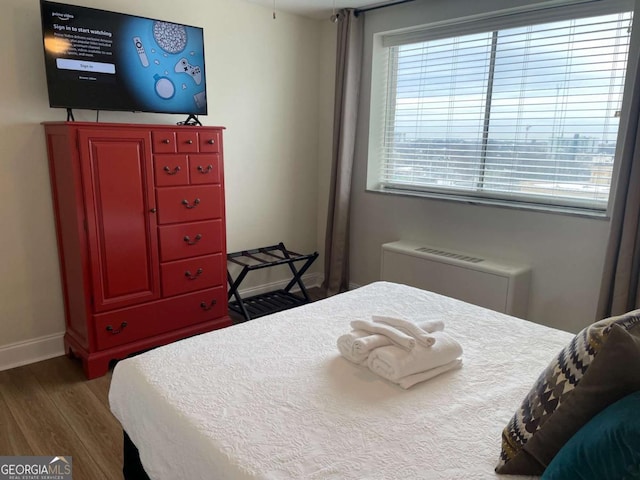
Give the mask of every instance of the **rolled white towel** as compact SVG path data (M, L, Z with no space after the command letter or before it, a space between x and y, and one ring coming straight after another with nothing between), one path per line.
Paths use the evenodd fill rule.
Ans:
M371 319L375 322L387 323L391 325L394 320L398 320L401 322L409 322L416 325L421 329L428 333L432 333L438 331L443 331L445 327L444 321L440 320L432 320L416 321L416 322L395 318L397 317L391 317L379 315L373 315Z
M444 332L435 332L431 334L437 338L433 346L429 347L418 345L409 352L393 346L386 346L378 348L369 353L367 364L371 371L393 382L397 382L404 377L429 370L449 363L462 356L463 351L461 345L454 339Z
M416 339L416 341L420 343L424 346L431 347L435 342L435 337L421 327L413 322L398 318L374 315L372 319L374 323L380 323L391 326ZM442 328L438 329L441 330L444 328L444 324L442 324Z
M374 323L369 321L359 320L353 320L350 324L354 330L362 330L371 334L378 334L386 336L395 345L403 349L408 351L412 349L416 346L416 339L404 333L393 327L387 325Z
M357 364L365 364L369 354L369 352L360 353L354 348L354 344L358 339L369 336L370 334L361 330L354 330L339 337L337 341L337 346L340 353L348 360Z
M423 330L429 333L433 333L437 331L443 331L445 326L443 320L429 320L415 323Z
M386 336L378 334L372 334L356 339L353 343L354 354L367 354L374 349L384 346L393 345L393 342ZM442 331L444 328L444 323L439 320L435 321L426 321L418 323L418 327L430 333L437 331Z
M418 383L431 379L443 373L453 370L458 369L462 367L462 357L439 367L437 367L401 378L397 383L401 388L407 389Z
M379 334L367 334L367 336L362 337L355 340L353 344L354 353L360 354L364 354L368 355L371 351L382 346L393 345L393 342L386 336Z

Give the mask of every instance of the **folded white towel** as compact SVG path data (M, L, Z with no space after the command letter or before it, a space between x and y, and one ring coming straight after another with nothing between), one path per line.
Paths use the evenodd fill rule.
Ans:
M397 383L401 388L407 389L418 383L423 382L448 371L461 368L463 359L459 358L455 360L439 367L437 367L401 378Z
M404 377L442 366L453 361L462 355L462 347L457 341L444 332L433 332L436 341L432 347L417 346L409 352L393 346L386 346L378 348L370 352L367 363L371 371L395 383Z
M405 350L412 350L416 345L416 339L406 334L391 326L383 324L377 324L369 321L359 320L353 320L350 324L354 330L362 330L371 334L379 334L388 337L391 342L397 346Z
M340 353L348 360L357 364L365 364L369 354L369 352L359 353L354 347L354 342L363 337L372 336L368 333L361 330L354 330L339 337L337 341L337 346Z
M431 335L429 331L426 331L418 325L410 321L398 318L374 315L372 319L374 323L380 323L391 326L416 339L416 341L427 347L432 346L435 342L435 337ZM442 328L438 329L441 330L445 327L442 323Z

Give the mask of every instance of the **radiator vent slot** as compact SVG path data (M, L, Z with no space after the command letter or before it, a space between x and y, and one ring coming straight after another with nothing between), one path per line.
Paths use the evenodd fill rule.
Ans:
M447 258L451 258L467 262L474 263L479 263L484 261L484 259L478 257L468 256L463 254L442 250L437 249L429 247L419 247L414 251L420 252L427 253L438 256Z
M470 253L405 241L398 241L382 245L381 266L381 280L409 285L515 316L526 318L528 307L529 288L531 273L530 267Z

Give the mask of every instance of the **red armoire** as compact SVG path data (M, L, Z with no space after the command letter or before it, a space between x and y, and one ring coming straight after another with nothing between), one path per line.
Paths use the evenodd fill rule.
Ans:
M50 122L45 127L66 317L65 349L67 354L81 358L88 379L106 374L111 361L182 338L231 325L227 307L226 254L222 127L176 126L69 122Z

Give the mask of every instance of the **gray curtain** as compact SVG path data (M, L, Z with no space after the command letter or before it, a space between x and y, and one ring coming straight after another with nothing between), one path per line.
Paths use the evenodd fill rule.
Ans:
M640 70L636 75L637 79L632 92L630 106L630 121L624 137L617 187L613 201L610 236L605 259L605 264L597 314L597 319L620 314L640 307L639 285L640 265L640 124ZM637 65L628 67L639 69L640 64L636 59Z
M339 11L336 63L336 71L331 183L325 242L324 288L327 295L332 295L348 289L349 253L349 214L357 116L360 82L363 39L363 16L356 17L352 8Z

